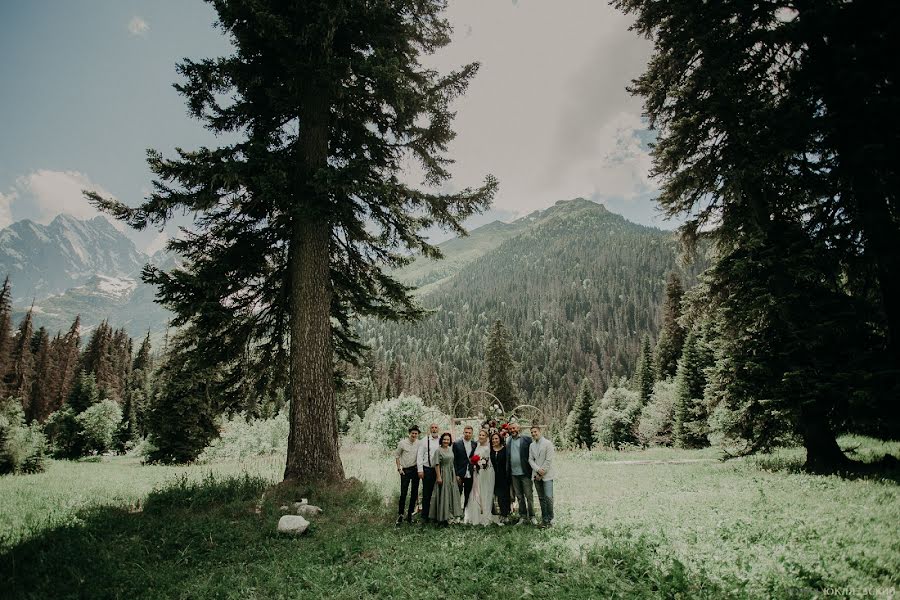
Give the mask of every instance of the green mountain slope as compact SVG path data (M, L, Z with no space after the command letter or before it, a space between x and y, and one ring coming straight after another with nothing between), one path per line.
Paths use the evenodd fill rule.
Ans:
M582 377L589 375L601 391L613 376L628 374L633 369L642 335L656 335L667 272L676 268L677 248L672 233L637 225L595 203L578 199L560 202L545 211L534 213L494 233L477 230L459 242L477 241L476 248L457 254L472 257L449 276L437 279L421 294L421 302L435 312L420 323L381 323L367 320L360 325L361 338L372 347L370 365L377 394L397 393L398 388L427 397L429 401L450 409L455 404L466 404L465 394L481 387L485 337L495 319L503 320L509 333L512 356L517 365L515 377L520 401L539 405L551 416L560 417L567 409Z

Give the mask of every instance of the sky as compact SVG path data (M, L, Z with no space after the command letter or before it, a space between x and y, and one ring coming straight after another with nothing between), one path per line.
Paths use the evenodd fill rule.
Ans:
M136 206L148 192L153 177L146 164L146 149L154 148L170 156L176 147L188 149L217 143L213 135L188 116L184 101L171 86L179 80L174 67L184 57L195 59L229 54L231 45L214 25L215 13L207 3L193 0L33 0L26 2L0 2L0 81L4 82L0 108L0 228L25 217L46 224L62 211L83 218L99 214L82 198L82 189L93 189ZM455 104L457 137L450 146L449 155L456 160L449 189L478 185L489 172L498 178L501 186L490 211L467 222L469 228L498 219L508 221L561 200L582 197L592 199L633 221L670 229L677 225L663 220L653 201L657 187L649 176L648 142L653 138L641 117L641 100L631 97L624 87L642 72L651 51L650 43L628 30L630 20L600 0L451 0L447 15L454 27L454 43L424 60L443 72L477 60L482 66L466 95ZM134 232L115 222L147 253L160 249L182 218L163 231ZM434 232L435 242L447 236Z

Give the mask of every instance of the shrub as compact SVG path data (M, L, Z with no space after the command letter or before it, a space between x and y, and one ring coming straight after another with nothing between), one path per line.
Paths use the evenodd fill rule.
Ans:
M593 421L599 443L607 447L618 448L624 444L633 444L637 442L637 437L635 432L638 416L641 410L641 398L639 393L622 387L609 387L604 395Z
M673 379L656 382L648 404L642 408L639 418L637 430L638 440L645 445L653 444L670 446L673 442L673 430L675 395L675 384Z
M36 473L44 471L47 444L46 439L37 424L25 425L24 412L19 401L14 398L8 398L0 402L0 474Z
M85 446L84 439L81 433L81 427L77 419L77 414L71 406L66 406L50 414L44 426L44 431L48 438L51 453L55 458L73 459L83 455Z
M241 413L221 421L219 436L200 454L197 460L201 463L213 462L220 460L232 460L255 456L286 455L289 426L286 414L279 414L268 419L249 419Z
M115 435L122 419L122 412L117 402L106 399L90 406L76 416L75 420L80 427L86 450L101 453L111 450L114 444Z
M408 435L408 428L412 425L417 425L424 430L432 422L438 423L445 431L450 429L450 418L438 409L425 405L419 397L401 394L399 397L381 401L372 405L368 408L362 421L363 439L369 443L387 449L395 448L400 439Z

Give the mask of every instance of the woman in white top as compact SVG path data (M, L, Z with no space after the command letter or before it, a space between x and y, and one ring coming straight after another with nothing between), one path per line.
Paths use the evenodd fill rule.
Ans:
M495 473L490 458L490 449L487 430L480 430L478 437L478 445L472 455L478 457L479 464L476 468L472 489L468 505L465 509L464 522L477 525L487 525L500 521L491 513L493 502L495 479Z

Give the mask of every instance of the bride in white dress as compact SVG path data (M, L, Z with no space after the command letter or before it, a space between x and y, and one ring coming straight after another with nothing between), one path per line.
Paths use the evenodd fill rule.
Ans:
M464 513L464 522L469 524L482 525L488 525L494 523L499 523L499 518L491 513L493 504L495 477L494 468L490 460L490 448L488 442L488 433L484 430L480 430L478 438L478 444L473 455L477 455L486 464L475 472L474 479L469 501Z

